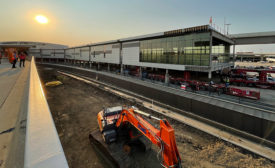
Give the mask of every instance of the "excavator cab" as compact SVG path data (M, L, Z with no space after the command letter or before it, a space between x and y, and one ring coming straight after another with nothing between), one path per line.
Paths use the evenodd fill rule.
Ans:
M105 108L101 111L99 112L97 117L100 130L102 134L102 136L105 142L108 144L112 142L116 141L117 137L116 126L117 119L119 118L122 111L122 106L116 106L118 107Z

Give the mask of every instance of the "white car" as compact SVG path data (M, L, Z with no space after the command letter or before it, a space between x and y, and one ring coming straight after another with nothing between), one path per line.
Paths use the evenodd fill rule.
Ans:
M247 80L251 81L255 81L255 82L259 80L257 77L247 77Z
M271 82L275 82L275 79L272 77L267 77L267 81Z

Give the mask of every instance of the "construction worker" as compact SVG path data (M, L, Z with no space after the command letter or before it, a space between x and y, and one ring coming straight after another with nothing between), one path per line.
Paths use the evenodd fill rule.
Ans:
M214 91L214 87L213 86L215 83L211 80L209 83L208 89L209 93L210 96L212 91L213 93Z
M14 51L12 57L12 64L13 64L12 68L16 68L16 65L15 67L18 57L16 51Z
M195 92L196 90L196 84L192 82L190 85L192 91Z
M229 77L226 77L226 84L225 82L226 89L229 87L230 81Z
M21 52L19 56L20 60L20 68L21 66L21 62L23 64L23 68L24 67L26 55L24 52Z
M209 84L210 84L210 86L214 85L215 83L211 80Z

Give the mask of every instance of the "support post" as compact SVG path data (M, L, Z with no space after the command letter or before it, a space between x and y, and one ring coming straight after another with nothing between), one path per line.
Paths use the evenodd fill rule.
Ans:
M264 55L261 55L260 57L260 61L264 61Z
M98 67L97 69L99 72L100 68L100 63L98 63Z
M123 75L123 64L121 64L120 74Z
M65 63L66 58L66 50L65 49L63 50L64 56L64 65L66 62Z
M110 64L108 62L108 65L107 70L110 71Z
M58 58L55 59L56 63L58 63ZM55 58L55 49L53 50L54 56Z
M89 62L90 70L92 68L92 64L93 63Z
M168 86L169 82L169 71L170 70L166 69L165 78L165 84L167 84Z
M142 67L139 67L139 78L142 79Z
M89 64L91 61L91 46L89 46Z

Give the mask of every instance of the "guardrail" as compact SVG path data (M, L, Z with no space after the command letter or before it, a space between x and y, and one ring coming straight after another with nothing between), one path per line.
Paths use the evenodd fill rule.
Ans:
M40 81L34 59L32 56L30 75L30 81L28 103L28 109L26 131L25 156L24 163L24 168L46 168L53 167L64 168L68 168L68 164L55 127L50 110L47 103Z

